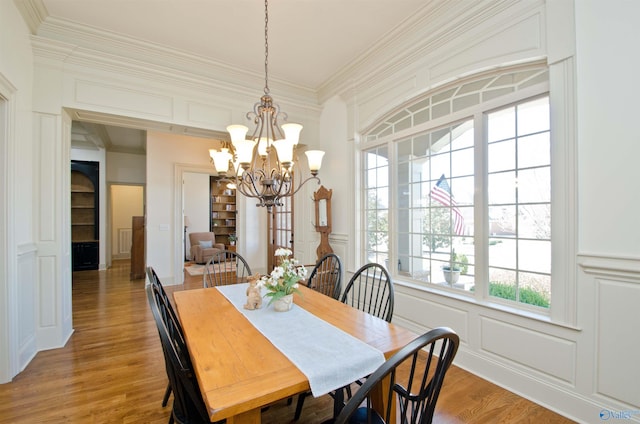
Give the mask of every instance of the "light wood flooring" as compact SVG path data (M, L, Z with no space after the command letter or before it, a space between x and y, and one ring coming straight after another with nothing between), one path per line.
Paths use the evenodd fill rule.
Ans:
M73 319L74 333L65 347L38 353L24 371L17 375L11 383L0 385L0 423L167 423L170 413L170 406L163 408L161 402L167 383L159 337L148 306L144 289L145 280L129 281L129 261L117 261L108 271L77 271L73 276ZM434 422L449 423L571 423L572 421L453 366L448 373L439 399ZM315 399L307 398L299 424L318 424L331 416L331 398L326 396ZM272 406L262 414L262 423L271 424L291 423L295 407L283 401ZM201 287L201 277L191 277L187 274L184 286L166 287L169 291Z

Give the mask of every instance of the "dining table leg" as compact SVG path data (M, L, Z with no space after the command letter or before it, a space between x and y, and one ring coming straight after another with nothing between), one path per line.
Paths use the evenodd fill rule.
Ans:
M371 395L371 400L373 408L383 417L386 410L390 408L389 415L390 418L387 424L395 424L397 421L397 411L395 399L395 395L391 397L391 405L388 405L389 394L389 390L391 390L391 386L390 382L391 377L390 374L380 381L377 385L372 388Z

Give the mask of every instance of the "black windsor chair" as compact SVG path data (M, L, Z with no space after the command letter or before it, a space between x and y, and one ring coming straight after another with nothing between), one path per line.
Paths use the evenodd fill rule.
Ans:
M325 422L324 424L365 424L387 424L392 415L398 407L399 424L427 424L432 422L436 403L441 390L445 375L451 364L459 346L459 338L453 330L441 326L420 336L401 349L370 375L361 387L344 406L336 418ZM386 398L379 400L376 411L371 398L372 390L383 385L383 392L388 394ZM422 358L426 351L426 359Z
M251 270L246 260L237 252L227 250L223 250L213 254L213 255L205 265L203 276L203 284L204 288L248 282L248 278L251 274Z

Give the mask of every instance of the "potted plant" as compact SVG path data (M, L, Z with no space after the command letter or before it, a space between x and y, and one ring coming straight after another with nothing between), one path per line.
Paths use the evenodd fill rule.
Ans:
M450 263L442 267L443 274L446 282L451 286L457 282L462 271L460 265L461 259L456 253L454 248L450 257Z
M262 277L259 285L264 286L267 292L265 296L270 298L269 304L274 303L274 309L277 311L286 311L290 310L293 304L293 294L298 293L299 281L306 278L307 272L304 266L298 264L298 260L291 258L292 251L284 248L280 248L275 251L275 256L279 258L280 264L274 268L270 275Z
M228 235L229 244L233 246L234 245L236 244L237 239L237 235L234 233Z

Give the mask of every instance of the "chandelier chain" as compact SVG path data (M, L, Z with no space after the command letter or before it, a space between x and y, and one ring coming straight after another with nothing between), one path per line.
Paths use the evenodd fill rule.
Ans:
M264 32L265 36L265 60L264 64L265 68L265 84L264 93L267 94L270 92L268 84L268 0L265 0L265 28Z

